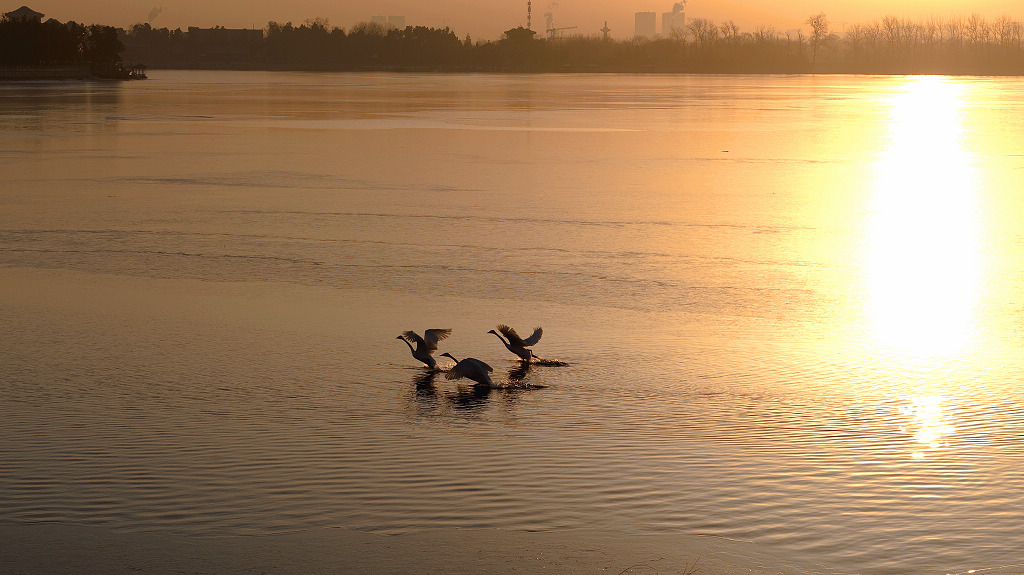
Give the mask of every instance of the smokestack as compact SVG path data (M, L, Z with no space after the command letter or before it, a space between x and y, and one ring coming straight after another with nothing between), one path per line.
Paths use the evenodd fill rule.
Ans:
M553 28L553 10L557 8L558 6L557 2L551 2L548 7L548 12L545 13L546 29L549 30Z

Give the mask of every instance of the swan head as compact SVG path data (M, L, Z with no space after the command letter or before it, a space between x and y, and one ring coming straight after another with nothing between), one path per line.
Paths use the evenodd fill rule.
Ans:
M404 340L404 337L400 335L396 337L396 339L403 340Z
M487 333L491 333L497 335L499 334L493 329L492 329L487 332Z
M451 353L446 352L440 355L443 357L447 357L457 362L459 361L450 354Z

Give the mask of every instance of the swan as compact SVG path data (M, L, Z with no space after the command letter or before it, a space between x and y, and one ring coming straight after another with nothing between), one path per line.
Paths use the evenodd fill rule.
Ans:
M536 327L532 335L524 340L518 335L514 329L506 325L502 324L497 326L498 331L492 330L487 332L496 335L502 342L508 350L519 357L523 361L529 362L534 356L533 351L527 348L537 343L541 338L543 331L541 327ZM505 338L500 337L504 334Z
M432 356L433 352L436 351L438 342L448 337L452 331L451 329L429 329L424 332L424 336L422 337L412 331L405 331L396 338L405 342L409 347L414 358L422 362L430 369L437 369L435 360ZM414 349L412 343L417 344Z
M493 370L489 365L482 361L474 358L469 357L460 361L447 352L441 355L456 361L456 365L449 369L444 377L449 380L459 379L464 377L470 379L479 384L485 385L489 387L493 386L490 374Z

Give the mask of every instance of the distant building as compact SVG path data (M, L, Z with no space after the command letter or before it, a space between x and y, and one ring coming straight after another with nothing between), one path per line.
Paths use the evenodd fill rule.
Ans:
M635 15L635 37L655 38L656 34L657 14L654 12L637 12Z
M386 29L395 29L404 30L406 26L406 16L371 16L371 22L382 26Z
M26 6L22 6L16 10L4 14L10 21L31 22L40 23L44 15L33 10Z
M662 14L662 35L669 38L673 37L685 31L685 13L681 11L667 12Z
M504 32L505 39L515 42L520 42L533 40L536 32L520 26L519 27L508 30Z

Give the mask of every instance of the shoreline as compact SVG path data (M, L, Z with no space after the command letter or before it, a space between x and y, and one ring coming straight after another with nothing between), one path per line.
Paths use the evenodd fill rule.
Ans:
M118 65L106 70L99 71L87 66L0 66L0 83L30 82L77 81L120 81L146 79L145 66L137 65L126 66Z
M351 68L279 67L211 66L198 67L150 66L147 70L186 72L258 72L281 73L336 74L358 74L461 75L504 75L508 76L525 75L602 75L655 76L889 76L893 77L908 76L990 77L1018 78L1024 76L1024 72L1010 72L916 69L856 70L833 68L790 70L751 70L747 69L727 70L684 70L663 68L629 69L589 67L570 67L559 69L514 70L498 68L407 66L384 66Z

